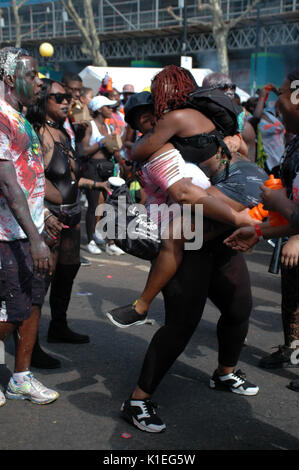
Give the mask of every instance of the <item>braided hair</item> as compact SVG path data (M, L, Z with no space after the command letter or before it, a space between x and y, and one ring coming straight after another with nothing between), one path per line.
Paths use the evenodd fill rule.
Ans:
M2 82L7 75L13 76L16 70L19 58L22 56L30 57L32 55L28 51L22 48L8 47L0 49L0 79Z
M192 74L187 69L173 65L171 65L166 67L153 78L151 88L155 106L155 114L158 120L165 112L185 107L188 96L197 86L197 84Z

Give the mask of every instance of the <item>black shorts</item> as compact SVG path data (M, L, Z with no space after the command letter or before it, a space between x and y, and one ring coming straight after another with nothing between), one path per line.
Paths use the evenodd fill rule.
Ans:
M29 318L31 314L32 304L41 305L43 304L45 293L44 281L42 277L34 273L32 259L28 240L17 240L9 242L0 242L0 261L1 265L0 272L0 322L20 323Z
M220 173L210 178L211 184L217 187L224 194L234 200L242 204L246 207L252 208L261 202L261 191L260 187L269 177L263 169L253 162L247 161L239 161L229 165L229 174L226 178L226 168Z

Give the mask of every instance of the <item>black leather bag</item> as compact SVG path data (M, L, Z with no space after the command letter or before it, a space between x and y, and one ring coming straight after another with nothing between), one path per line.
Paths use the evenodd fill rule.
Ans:
M99 160L97 164L97 171L99 176L103 181L107 181L109 177L113 176L114 172L114 165L112 161L102 159L104 160Z
M159 226L150 220L143 205L142 210L140 205L134 203L131 193L126 183L119 188L115 189L112 194L107 199L105 203L111 205L114 210L108 213L103 214L109 222L115 224L115 236L114 241L117 246L127 253L142 259L148 260L152 260L158 255L161 246L160 231Z

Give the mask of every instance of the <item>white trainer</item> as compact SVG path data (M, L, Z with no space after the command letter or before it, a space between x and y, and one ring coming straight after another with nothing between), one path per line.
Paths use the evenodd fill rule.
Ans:
M0 407L4 406L6 402L5 396L4 395L0 389Z
M30 371L24 376L22 384L17 384L12 376L7 387L6 394L6 398L10 399L23 400L27 399L34 403L39 404L47 404L52 402L56 400L59 396L58 392L47 388L36 379Z
M95 254L95 255L103 253L101 252L103 251L99 248L94 240L93 240L87 245L87 249L91 254Z
M125 254L126 253L114 244L110 245L106 245L106 253L109 255L115 255L117 256Z

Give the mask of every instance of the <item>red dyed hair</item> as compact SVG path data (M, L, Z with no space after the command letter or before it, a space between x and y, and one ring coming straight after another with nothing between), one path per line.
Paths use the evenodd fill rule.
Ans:
M156 118L158 119L163 115L166 110L172 110L185 107L188 95L195 89L197 85L195 80L191 73L186 69L173 65L171 65L166 67L153 78L151 89L154 101Z

